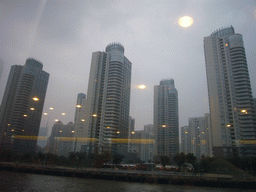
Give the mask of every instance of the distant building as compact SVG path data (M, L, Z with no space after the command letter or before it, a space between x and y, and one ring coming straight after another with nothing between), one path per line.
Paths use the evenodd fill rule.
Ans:
M115 139L128 139L129 123L130 94L131 80L131 63L124 55L124 48L121 44L115 43L107 45L105 52L94 52L92 56L90 74L87 94L86 115L86 128L83 136L86 138L92 138L91 142L88 143L88 152L90 153L94 152L99 153L106 151L111 151L114 153L125 155L128 149L128 143L111 142Z
M215 156L223 155L226 156L234 155L247 156L256 156L256 152L253 154L251 150L253 147L252 143L255 143L256 135L256 129L255 110L253 102L251 87L243 39L241 34L237 34L232 26L214 32L209 36L204 38L204 46L206 70L207 77L210 112L213 142L213 152Z
M209 122L209 114L207 114L203 117L201 117L189 118L189 124L190 138L189 140L191 141L191 151L188 153L193 153L199 160L203 155L206 156L212 156L211 151L212 146L211 145L212 142L210 138L211 138L210 129L208 122Z
M42 70L43 64L35 60L36 59L28 58L24 66L18 65L12 65L9 75L1 106L0 117L0 139L1 147L12 150L18 154L33 152L36 150L37 139L42 113L49 77L48 73Z
M151 124L144 126L144 130L140 130L132 131L130 137L129 141L130 139L129 151L128 151L131 156L132 154L144 162L151 162L153 161L154 149L155 144L154 137L154 126Z
M48 133L48 127L40 127L38 135L37 145L41 147L42 148L44 148L46 146Z
M179 153L179 128L178 105L178 92L175 87L173 79L160 80L160 85L154 86L154 128L156 144L155 153L156 156L163 156L161 155L172 157Z
M60 120L53 125L51 134L47 142L47 148L51 149L48 151L53 154L55 154L59 156L63 156L68 157L69 152L73 151L73 147L75 130L74 131L75 127L74 124L71 122L66 125L64 125Z
M85 119L86 115L85 113L86 99L86 95L83 93L79 93L77 99L75 115L75 121L74 119L75 125L75 131L74 138L75 136L74 147L74 151L81 151L81 145L86 145L86 142L82 142L83 138L82 136L85 129ZM85 138L84 139L85 141Z
M142 161L147 162L152 162L153 160L154 150L155 142L154 129L154 125L150 124L144 126L144 130L142 134L142 146L141 155L140 157Z
M182 152L186 154L191 153L191 134L189 128L189 126L185 126L181 127L181 147L180 152Z
M128 139L128 153L130 150L130 140L133 133L134 135L135 125L135 119L130 116L129 117L129 124Z
M131 153L135 155L136 157L141 159L142 148L142 144L143 132L145 131L141 130L135 130L137 131L133 131L131 135L130 142L129 153Z

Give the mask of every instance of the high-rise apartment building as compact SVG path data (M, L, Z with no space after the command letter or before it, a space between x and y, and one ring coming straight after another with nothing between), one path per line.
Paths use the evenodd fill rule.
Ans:
M181 128L181 133L180 133L181 135L180 152L182 152L186 154L190 153L191 151L191 136L190 136L191 134L189 128L189 126L184 126L182 127Z
M100 153L105 150L110 150L115 153L123 154L127 153L127 142L126 145L117 142L113 143L111 139L124 139L128 140L129 118L130 97L131 77L131 63L124 55L124 48L121 44L115 43L107 45L105 52L94 52L92 56L90 74L87 94L86 113L86 128L83 136L87 138L92 138L92 141L88 143L88 148L89 152L96 152Z
M135 125L135 119L130 116L129 118L129 122L128 137L128 152L130 152L130 148L131 144L130 146L130 140L132 136L133 133L134 135Z
M160 80L160 85L154 86L154 127L156 144L155 147L155 156L159 156L163 155L172 157L178 153L179 153L179 129L178 106L178 93L174 85L174 80L172 79Z
M76 109L75 114L75 121L74 119L75 125L75 131L74 138L75 136L74 147L74 151L81 151L81 146L87 143L84 142L86 139L82 137L83 132L85 128L85 115L86 117L85 111L86 99L86 95L83 93L79 93L77 97Z
M154 135L154 126L151 124L147 125L144 125L144 130L142 134L142 139L143 139L141 143L142 143L141 158L142 161L148 162L152 162L153 160L154 151L154 147L155 143L153 142L155 138Z
M204 45L206 69L208 89L209 98L210 114L212 130L213 144L213 149L214 155L222 155L227 156L237 154L244 156L248 155L246 150L252 147L250 146L242 146L243 141L254 140L256 139L255 108L254 108L250 81L243 39L241 34L237 34L232 26L214 32L209 36L204 38Z
M28 58L24 66L18 65L12 65L9 76L3 98L1 106L0 117L0 137L1 147L15 151L17 153L24 153L31 152L35 151L37 142L36 138L38 135L44 102L48 83L49 75L48 73L42 70L43 64L39 62L34 59Z
M212 153L211 148L212 148L211 143L212 143L211 138L209 122L209 114L205 114L205 116L203 117L199 117L189 118L189 132L191 144L190 147L190 152L188 153L193 153L199 160L203 155L206 156L212 156L211 151Z
M50 153L55 154L59 156L63 156L68 157L69 152L73 151L74 135L75 131L74 130L74 124L71 122L70 122L66 125L64 125L60 120L53 125L51 134L47 141L47 149L48 149Z

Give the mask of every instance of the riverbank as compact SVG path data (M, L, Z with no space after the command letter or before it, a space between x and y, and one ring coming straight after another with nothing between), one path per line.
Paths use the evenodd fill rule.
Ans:
M236 175L214 174L204 174L182 173L154 171L125 170L106 169L86 168L79 169L66 167L48 166L33 165L25 164L21 164L2 162L0 165L0 170L28 173L60 176L85 178L92 179L99 179L120 181L153 183L166 184L190 185L201 186L221 187L240 188L255 188L256 178L248 175Z

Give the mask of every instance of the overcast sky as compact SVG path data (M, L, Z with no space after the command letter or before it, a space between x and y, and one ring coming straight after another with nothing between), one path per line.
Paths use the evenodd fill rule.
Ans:
M256 64L256 0L218 0L214 1L200 0L111 0L104 1L79 0L0 0L0 58L4 61L5 66L0 88L0 100L2 98L10 68L14 64L23 65L28 57L32 57L42 62L44 66L43 69L50 74L48 88L43 112L49 112L49 106L56 109L50 112L49 120L53 125L53 121L56 117L65 124L74 120L75 105L78 92L87 93L89 75L92 51L105 51L105 47L112 42L119 42L125 47L125 55L132 63L132 80L130 110L130 115L136 119L136 129L143 129L144 125L153 123L153 93L154 85L158 85L162 79L173 78L179 94L179 111L180 127L188 124L188 117L199 117L210 111L209 110L203 44L203 39L217 29L233 25L236 32L243 35L252 87L253 94L256 98ZM178 19L185 15L194 18L194 24L188 28L183 28L178 25ZM140 84L144 84L148 87L142 91L135 87ZM43 116L41 126L45 125L48 119ZM62 112L66 112L67 116L60 116Z

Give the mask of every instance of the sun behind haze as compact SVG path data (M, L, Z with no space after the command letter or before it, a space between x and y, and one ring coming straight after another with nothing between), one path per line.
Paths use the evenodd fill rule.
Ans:
M188 16L184 16L180 18L178 22L180 26L185 28L190 27L193 23L194 22L192 18Z

